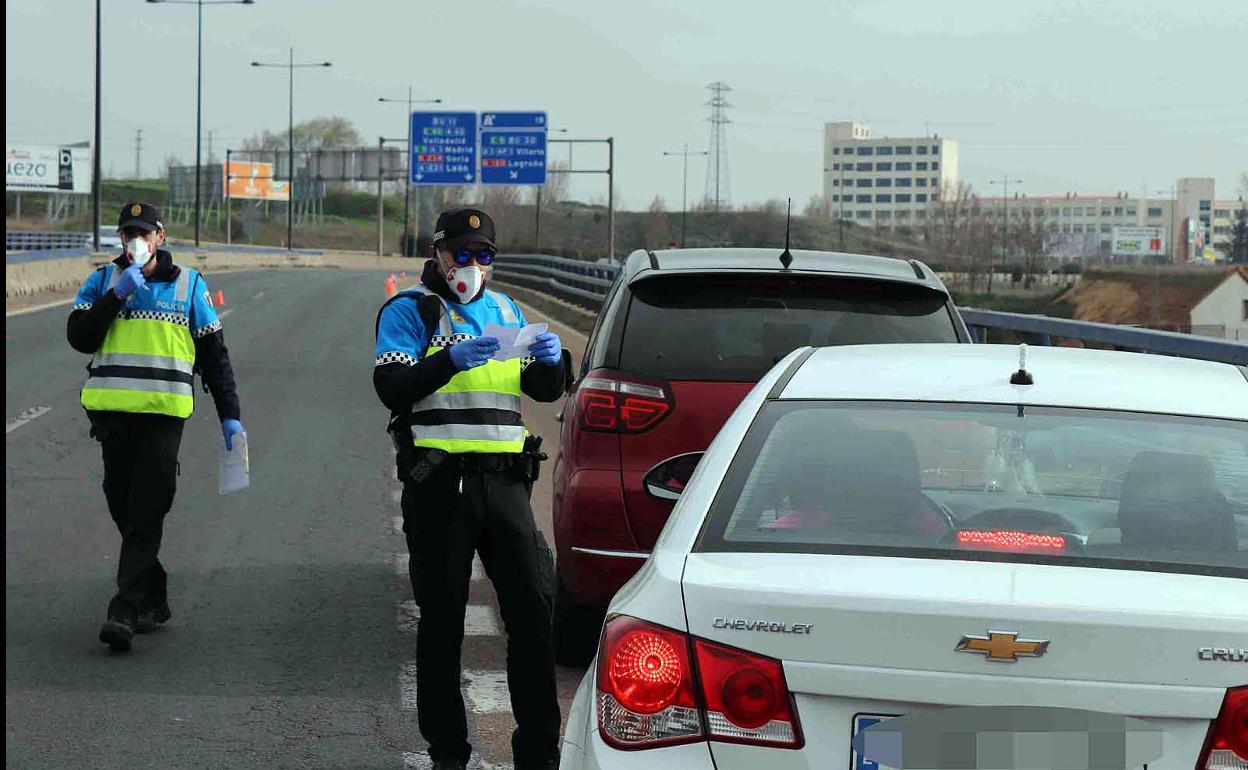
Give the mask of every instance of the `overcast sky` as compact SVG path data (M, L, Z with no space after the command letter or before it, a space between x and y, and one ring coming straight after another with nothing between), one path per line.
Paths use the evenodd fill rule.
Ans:
M876 135L911 136L930 131L960 140L960 176L990 194L989 181L1007 173L1029 194L1163 191L1179 176L1215 176L1218 199L1235 198L1238 175L1248 169L1248 0L854 0L739 2L724 0L256 0L256 5L205 8L204 127L214 131L217 155L261 129L283 129L287 119L286 72L250 68L251 60L284 61L292 44L297 59L333 61L333 69L296 72L295 119L334 114L350 118L366 141L405 134L403 108L377 104L377 96L404 97L407 85L453 109L546 109L552 126L579 137L616 137L617 188L627 208L645 207L657 193L674 209L680 208L681 163L662 151L706 147L709 136L706 84L721 79L732 86L728 141L733 204L793 196L796 209L820 191L822 122L850 118L869 121ZM143 170L151 175L171 152L189 161L194 156L195 10L191 5L152 5L139 0L104 0L103 162L106 171L133 172L135 129L144 128ZM94 3L89 0L6 0L6 140L10 143L59 143L90 139L92 128ZM602 177L581 176L572 190L582 200L606 196ZM690 198L704 193L705 163L697 158L690 163ZM606 159L586 149L575 156L576 166L592 167Z

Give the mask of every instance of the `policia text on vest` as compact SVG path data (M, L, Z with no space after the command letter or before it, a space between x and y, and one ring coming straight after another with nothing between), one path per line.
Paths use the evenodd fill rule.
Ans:
M402 507L413 591L421 613L417 633L417 709L420 727L436 767L463 767L470 753L460 678L460 655L474 550L478 553L496 590L508 638L508 678L516 723L512 744L516 770L557 767L560 718L555 687L552 620L553 556L533 518L529 497L538 461L537 438L528 436L520 411L522 394L547 403L561 398L570 381L571 361L554 334L542 335L531 349L532 359L493 360L498 341L480 336L489 323L518 328L526 323L520 308L508 297L477 284L493 256L493 223L478 209L461 209L440 215L434 238L438 257L427 262L419 284L392 297L378 313L374 386L391 413L390 431L398 449L399 474L404 483Z
M115 651L129 650L134 633L148 632L171 617L167 594L167 575L158 557L164 518L172 506L176 488L177 460L184 420L194 411L193 380L196 371L213 397L227 446L243 429L233 373L219 320L204 279L195 270L176 266L170 253L159 248L165 237L158 211L148 204L134 203L123 206L118 223L126 253L88 276L78 293L67 323L67 340L76 351L92 356L80 400L90 419L92 436L101 443L104 465L104 490L108 508L122 538L115 594L109 604L99 639Z

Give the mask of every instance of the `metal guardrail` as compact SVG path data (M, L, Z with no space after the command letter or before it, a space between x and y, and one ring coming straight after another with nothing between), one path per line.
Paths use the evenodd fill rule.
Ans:
M6 230L5 236L6 242L6 251L36 251L53 249L84 248L92 237L90 232L52 231L36 231Z
M984 338L983 330L1006 330L1027 335L1033 344L1051 345L1055 338L1082 341L1129 351L1161 354L1244 365L1248 365L1248 343L1192 335L1043 316L964 308L959 308L962 318L977 340ZM525 285L570 299L588 307L597 308L619 271L619 266L602 263L593 263L545 255L509 255L496 264L495 272L502 279L518 279Z

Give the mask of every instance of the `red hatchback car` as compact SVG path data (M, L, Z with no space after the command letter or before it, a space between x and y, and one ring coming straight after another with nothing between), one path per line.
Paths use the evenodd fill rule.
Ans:
M643 564L703 452L747 392L774 364L797 347L900 342L964 343L972 341L940 278L920 262L880 257L798 250L787 269L774 249L698 249L632 253L605 299L576 381L561 411L561 440L554 467L553 511L557 551L556 648L560 663L581 664L593 657L605 604Z

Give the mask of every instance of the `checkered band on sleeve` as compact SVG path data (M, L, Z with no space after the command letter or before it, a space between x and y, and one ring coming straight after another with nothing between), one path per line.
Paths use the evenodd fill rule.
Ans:
M222 325L220 320L216 320L211 323L204 326L193 332L192 337L198 339L208 336L222 329Z
M459 342L475 339L473 335L460 333L448 336L440 335L434 335L429 342L431 346L443 348L448 348Z
M531 356L526 356L521 359L521 366L522 370L527 369L536 359Z
M73 305L73 310L88 310L92 307L93 303L77 303Z
M127 320L155 320L189 327L189 318L184 314L142 310L131 310L127 309L122 311L121 316Z
M414 365L418 362L417 358L407 353L395 351L389 351L382 354L375 359L375 366L380 366L393 363L398 363L410 366Z

